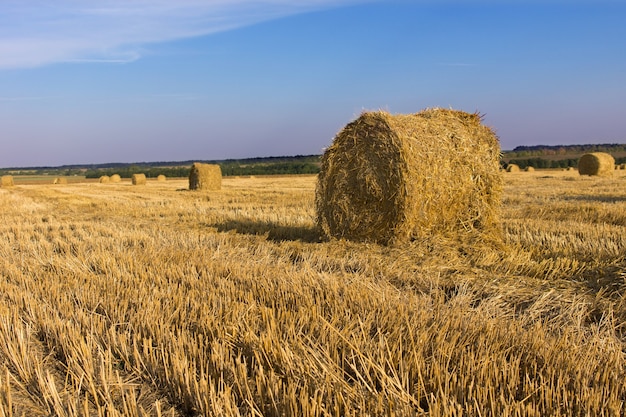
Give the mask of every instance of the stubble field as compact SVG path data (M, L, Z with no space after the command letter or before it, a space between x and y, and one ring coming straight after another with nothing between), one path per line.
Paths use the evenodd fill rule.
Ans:
M618 416L626 414L626 174L620 170L611 178L581 177L575 172L506 173L502 211L503 245L495 247L479 241L458 243L435 237L400 247L321 240L313 222L315 177L225 178L221 192L190 192L186 180L149 181L147 185L80 183L65 185L22 185L0 190L0 416L240 416L489 416Z

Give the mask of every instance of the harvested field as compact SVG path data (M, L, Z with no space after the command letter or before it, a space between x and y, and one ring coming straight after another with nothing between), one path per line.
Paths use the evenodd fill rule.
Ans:
M201 193L187 191L187 179L172 179L153 187L108 187L92 182L57 188L48 184L26 184L0 190L0 386L0 415L249 416L387 416L625 415L626 411L626 171L618 171L611 177L591 177L563 171L540 171L522 176L503 173L502 220L504 246L496 249L479 241L460 246L439 236L395 247L321 239L315 224L315 176L276 178L223 178L221 191Z

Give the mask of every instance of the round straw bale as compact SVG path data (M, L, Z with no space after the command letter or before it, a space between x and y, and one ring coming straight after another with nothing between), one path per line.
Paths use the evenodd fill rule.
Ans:
M144 185L148 182L147 181L145 174L141 173L136 173L132 175L131 179L132 185Z
M514 164L508 164L507 168L506 169L507 172L520 172L520 168L518 165Z
M104 175L99 178L99 183L109 183L110 181L110 177L106 175Z
M53 184L66 184L68 183L67 178L63 177L58 177L54 179Z
M166 176L162 174L161 174L157 176L157 180L158 182L162 182L166 181Z
M531 166L527 166L525 169L526 172L534 172L535 170L535 168Z
M579 160L578 165L579 175L600 176L608 176L612 175L613 168L615 164L614 158L610 154L601 152L585 153Z
M626 170L626 163L622 163L621 165L620 163L620 169L622 170Z
M110 182L113 183L117 183L121 182L121 178L119 174L114 174L110 176Z
M3 175L0 179L0 186L3 187L13 187L14 185L14 181L13 176L9 175Z
M577 169L575 168L570 166L570 167L567 168L567 171L574 171Z
M220 190L221 188L222 175L220 166L215 164L194 163L191 168L189 176L189 190Z
M479 232L484 236L490 234L499 236L498 215L503 180L499 172L500 148L497 137L491 129L481 124L481 116L460 111L434 108L408 115L392 115L384 111L366 112L343 128L322 156L315 197L317 224L328 237L389 244L436 235L450 235L458 237L464 232Z

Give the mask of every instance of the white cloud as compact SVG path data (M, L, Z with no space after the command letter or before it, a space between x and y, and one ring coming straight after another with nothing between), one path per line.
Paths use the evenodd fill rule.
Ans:
M34 67L60 62L129 62L141 57L142 45L211 34L289 15L355 3L359 0L129 0L57 0L53 1L37 0L1 0L0 5L0 69Z

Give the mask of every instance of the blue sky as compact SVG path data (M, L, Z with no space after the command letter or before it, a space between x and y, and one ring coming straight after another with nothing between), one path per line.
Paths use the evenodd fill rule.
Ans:
M446 107L484 114L484 122L496 130L504 150L520 145L547 144L626 143L626 2L613 0L391 1L327 0L286 1L218 0L0 0L0 167L55 166L67 164L221 159L321 153L340 129L364 110L384 109L393 113L413 113L428 107Z

